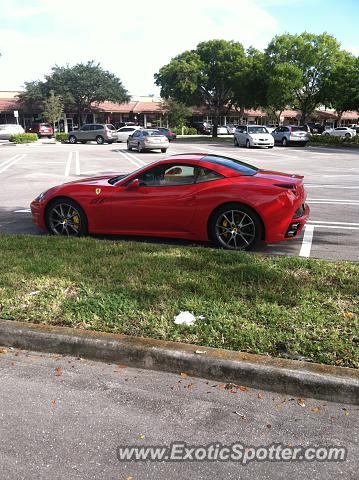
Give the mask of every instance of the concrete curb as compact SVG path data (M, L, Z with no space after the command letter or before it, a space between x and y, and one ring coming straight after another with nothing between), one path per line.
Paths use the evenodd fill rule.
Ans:
M189 375L206 378L224 383L230 382L302 397L310 397L344 403L359 404L359 370L344 368L250 354L206 347L199 347L194 345L121 335L25 323L13 321L0 320L0 345L24 349L71 355L108 362L116 362L139 368L144 368L175 373L185 372Z

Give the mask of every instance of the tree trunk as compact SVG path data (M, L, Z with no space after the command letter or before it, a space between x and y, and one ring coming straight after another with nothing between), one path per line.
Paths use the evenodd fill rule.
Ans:
M243 124L244 123L245 111L244 106L242 106L240 107L239 118L240 124Z
M212 138L217 138L218 136L217 132L218 122L218 109L216 108L215 110L214 119L212 135Z

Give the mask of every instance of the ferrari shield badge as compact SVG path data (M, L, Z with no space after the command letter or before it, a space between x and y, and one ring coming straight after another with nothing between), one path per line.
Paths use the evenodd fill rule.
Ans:
M96 188L96 193L98 196L101 192L101 188Z

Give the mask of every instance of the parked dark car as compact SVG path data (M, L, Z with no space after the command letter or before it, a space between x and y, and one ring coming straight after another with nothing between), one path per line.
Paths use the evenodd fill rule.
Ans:
M193 122L189 125L192 127L196 129L199 134L211 135L212 134L213 126L210 124L206 122Z
M307 125L309 127L310 131L310 133L315 134L322 134L325 129L325 127L319 123L312 122L308 122Z
M169 141L175 140L177 136L171 129L163 127L149 127L150 129L154 129L159 131L168 138Z
M26 129L27 133L33 133L37 134L39 138L44 137L52 138L54 132L52 126L48 123L34 123L28 128Z

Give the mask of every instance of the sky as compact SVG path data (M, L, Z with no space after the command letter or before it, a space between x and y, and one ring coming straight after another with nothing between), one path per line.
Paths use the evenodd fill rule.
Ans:
M53 65L69 65L94 60L119 77L131 95L159 95L159 90L154 84L153 75L173 57L185 50L195 48L199 42L217 38L239 41L246 47L253 46L263 50L273 36L287 32L298 33L305 31L316 33L328 32L339 40L343 48L359 55L359 0L274 0L232 0L228 1L212 0L137 0L133 2L118 0L104 1L94 0L0 0L0 91L21 89L25 81L41 79L50 72Z

